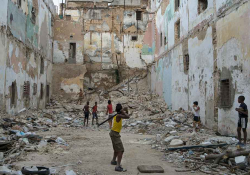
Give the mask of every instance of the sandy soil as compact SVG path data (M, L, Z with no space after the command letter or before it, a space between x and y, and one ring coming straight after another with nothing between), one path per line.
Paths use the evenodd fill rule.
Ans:
M19 167L35 165L38 166L52 167L52 166L56 167L57 174L65 174L65 170L73 170L79 174L86 175L116 175L116 174L133 175L142 174L137 171L137 165L159 165L163 167L165 171L165 174L171 175L186 174L190 173L177 173L173 164L170 164L163 160L164 153L151 149L150 145L140 142L138 140L152 137L153 136L133 134L129 133L125 130L121 133L122 138L125 149L124 157L122 161L123 167L127 169L127 172L120 173L114 171L114 166L110 164L113 153L111 142L109 135L109 131L104 127L99 130L95 127L83 128L71 128L58 127L50 129L52 131L37 133L43 136L48 136L55 135L63 138L69 145L68 147L59 145L57 143L49 144L38 152L32 152L27 154L23 159L24 160L15 164Z

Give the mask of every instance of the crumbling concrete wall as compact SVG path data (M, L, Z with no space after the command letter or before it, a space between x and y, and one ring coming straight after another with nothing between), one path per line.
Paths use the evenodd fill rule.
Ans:
M21 5L20 7L16 0L3 0L2 5L4 4L6 10L1 10L1 16L0 20L1 28L0 35L1 45L0 70L1 74L0 79L0 98L1 108L10 114L14 114L24 108L44 108L47 101L49 101L50 95L47 91L47 85L51 86L51 63L52 57L53 27L52 23L55 10L52 0L31 0L21 1ZM43 93L40 92L41 84L43 84Z
M147 54L142 54L143 40L149 18L149 14L146 13L145 8L143 10L141 5L147 6L147 1L134 0L132 1L126 1L125 8L123 3L116 1L110 4L104 1L102 2L96 1L95 3L92 1L67 1L67 5L65 11L65 16L61 19L56 20L55 25L55 35L54 54L53 63L70 63L78 65L84 63L87 67L87 72L84 78L84 88L107 89L118 83L118 78L121 82L122 78L128 73L120 71L124 68L128 68L137 69L135 68L146 69L147 64L153 61L152 57ZM76 61L72 62L68 61L72 50L69 47L71 42L76 43ZM137 11L141 11L140 20L138 16Z
M63 64L62 64L53 64L52 74L53 82L52 91L53 95L62 95L66 98L72 98L72 94L74 95L80 91L80 89L83 89L84 81L84 76L87 71L86 66L84 65Z
M81 24L77 22L60 20L56 20L55 23L54 52L53 59L53 63L62 63L67 62L72 63L76 63L78 64L83 63L83 54L82 56L83 48L83 41L82 28ZM69 60L72 59L69 52L70 50L70 43L75 43L76 45L76 57L73 59L76 61Z
M202 121L207 127L211 128L215 125L217 125L214 120L214 110L210 110L214 108L214 88L213 73L214 65L213 44L212 27L208 27L195 34L196 35L188 40L189 66L189 71L188 90L187 90L189 97L189 105L191 109L193 101L198 101L201 108L200 112Z
M250 41L246 38L250 37L248 32L250 25L249 21L250 9L250 3L248 2L244 4L240 3L240 7L236 10L234 10L229 14L222 18L216 23L217 37L217 54L218 52L217 60L218 70L220 73L220 79L229 78L231 87L230 86L230 90L232 95L231 99L232 105L227 108L219 107L219 114L218 121L219 119L219 124L218 128L221 133L226 134L236 134L236 128L238 120L238 114L235 110L236 107L239 107L237 100L240 95L244 95L246 99L245 102L250 107L250 92L249 88L250 84L249 78L250 72L249 68L250 64L249 58L250 56L250 49L249 51ZM225 8L226 3L221 3L217 1L218 5L217 9L219 14L220 9ZM233 1L230 1L230 5L233 5ZM248 128L248 132L250 131Z
M156 49L151 53L156 63L151 66L151 90L163 96L169 107L175 110L181 107L186 110L191 110L194 101L198 101L201 108L201 119L203 124L208 127L215 129L224 134L235 134L237 125L237 113L234 108L238 106L237 99L239 95L245 95L247 106L249 102L249 83L246 79L249 75L249 70L245 67L249 66L248 55L249 42L244 38L248 38L246 32L249 26L246 19L249 14L250 2L242 0L232 0L228 1L224 0L207 0L206 9L200 10L199 1L180 1L180 6L176 8L175 0L163 1L152 1L150 11L155 12L151 20L148 25L144 38L145 47L144 44L142 48L143 53L155 45ZM230 107L220 107L221 93L221 80L229 78L230 84L230 93L229 98L231 101ZM176 25L179 20L180 27L178 32ZM179 31L179 38L175 37Z

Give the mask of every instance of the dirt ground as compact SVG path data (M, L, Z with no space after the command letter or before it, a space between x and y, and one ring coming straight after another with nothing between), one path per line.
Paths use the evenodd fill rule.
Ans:
M123 167L127 169L127 172L120 173L114 171L114 166L110 164L113 152L110 138L109 137L109 130L104 127L100 129L95 127L81 128L71 128L59 127L55 128L51 128L51 131L37 133L42 136L50 136L55 135L63 138L70 146L63 146L53 142L37 152L31 152L24 156L22 161L15 164L19 167L37 165L35 166L56 167L57 174L65 174L65 170L73 170L79 174L86 175L111 175L115 174L134 175L140 174L137 169L137 165L159 165L163 167L166 174L170 175L187 174L189 173L179 173L175 172L175 167L167 162L163 160L164 153L153 149L149 145L139 141L141 139L149 138L154 136L134 134L129 133L125 130L121 133L125 151L122 163Z

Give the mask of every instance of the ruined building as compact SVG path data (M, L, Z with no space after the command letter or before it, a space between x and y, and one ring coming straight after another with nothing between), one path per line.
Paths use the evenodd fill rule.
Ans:
M52 0L1 0L0 13L0 26L1 24L0 38L0 109L6 111L11 114L15 114L19 111L25 108L44 108L50 97L52 76L51 77L52 66L53 44L53 35L54 15L56 14L54 5Z
M148 85L152 91L164 97L165 101L170 109L175 110L181 108L185 110L192 110L193 101L198 101L201 108L201 119L203 124L224 134L233 134L237 123L237 113L234 108L238 106L237 99L239 95L244 95L246 99L246 104L250 106L249 76L250 38L248 31L250 27L250 0L94 0L66 0L65 4L60 5L60 14L54 16L53 3L48 0L4 0L0 10L1 38L0 101L1 107L10 112L16 112L27 106L32 107L43 107L49 98L52 85L52 93L56 95L61 94L70 96L79 92L80 88L87 89L106 90L123 80L142 71L147 72Z
M148 25L143 48L149 48L154 52L147 52L153 57L155 62L151 69L151 86L153 91L164 97L169 107L175 110L181 107L186 110L191 110L194 101L198 101L201 108L201 119L203 124L208 127L217 130L222 134L230 134L235 133L238 118L238 114L234 109L240 105L237 103L238 96L243 95L247 98L245 102L249 107L250 103L250 90L249 92L250 81L249 77L250 73L250 57L249 22L250 4L249 0L151 0L150 7L150 11L155 12ZM144 55L144 49L141 54ZM148 35L152 37L147 38Z
M62 89L62 91L67 93L78 92L80 88L89 88L106 89L115 85L123 79L128 74L133 75L133 68L145 68L147 63L151 62L152 57L145 55L141 55L142 44L145 31L146 31L149 15L146 10L148 4L146 0L127 0L129 1L117 0L112 1L108 0L91 1L89 0L67 0L65 5L61 6L66 8L59 10L65 15L55 21L55 31L54 52L53 61L54 63L53 76L56 81L53 86L53 93L58 93L58 89Z
M237 99L238 95L246 95L246 104L250 104L249 77L250 73L249 66L250 47L249 34L249 16L250 2L246 0L128 0L101 1L75 0L67 0L62 11L63 15L62 19L57 19L55 23L54 60L58 69L54 69L54 79L57 79L56 86L68 93L77 92L81 87L96 88L107 88L115 84L118 75L128 73L135 69L148 69L148 78L151 91L163 96L169 107L173 110L181 108L188 110L192 109L193 101L198 101L201 108L201 119L203 124L224 134L233 134L237 121L237 113L234 109L238 106ZM116 73L116 69L124 71ZM62 66L66 72L61 70ZM60 75L59 79L55 75Z

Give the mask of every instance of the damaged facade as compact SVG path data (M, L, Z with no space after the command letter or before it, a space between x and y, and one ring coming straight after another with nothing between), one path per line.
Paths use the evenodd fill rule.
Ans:
M196 0L192 1L182 0L151 0L149 10L156 13L151 18L144 39L142 54L151 55L155 62L151 68L151 90L163 96L168 106L174 110L181 108L187 110L191 110L194 101L198 101L201 108L201 119L203 124L208 127L217 130L222 134L230 135L236 133L238 114L234 109L239 106L237 99L239 95L243 95L247 98L245 102L249 107L250 103L250 93L249 89L250 83L249 78L250 72L249 49L250 41L246 38L249 38L249 22L250 3L246 0Z
M55 22L55 35L53 60L54 64L53 78L58 80L54 84L53 92L57 93L60 87L62 93L78 93L80 88L108 89L127 77L132 76L139 70L145 70L149 73L148 80L151 91L163 96L170 109L175 110L181 108L192 111L193 101L198 101L201 108L201 119L203 124L223 134L234 134L237 121L237 113L234 109L239 105L237 99L239 95L245 95L247 104L249 104L250 93L248 88L250 84L249 79L250 70L246 69L249 65L249 52L248 30L249 26L248 21L250 3L246 0L150 0L110 1L67 0L59 18ZM71 69L68 67L75 67L74 71L62 71Z
M59 78L60 82L55 83L55 87L61 86L61 90L66 93L73 92L79 92L80 87L81 88L107 89L115 85L120 81L138 69L146 69L146 64L152 62L152 57L145 56L141 54L143 38L147 26L149 15L146 11L147 4L147 0L137 0L121 1L117 0L110 2L107 0L98 1L80 0L67 0L65 5L66 9L60 11L64 14L62 18L55 21L55 31L54 54L53 60L55 67L67 67L73 64L76 67L81 67L82 71L72 73L70 72L66 75L62 75L59 69L53 73L54 79ZM57 93L58 89L53 89L53 93Z
M1 54L0 59L0 103L1 109L11 114L15 114L24 108L43 108L49 100L50 94L52 65L53 45L53 27L55 11L55 8L52 0L2 0L0 10L0 23L1 27L0 34L0 50Z

